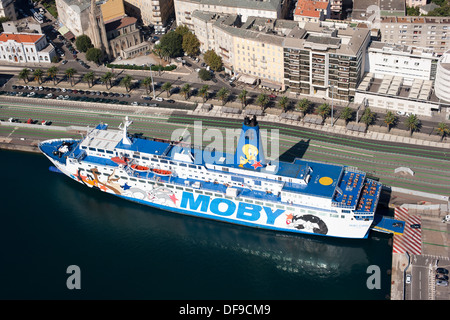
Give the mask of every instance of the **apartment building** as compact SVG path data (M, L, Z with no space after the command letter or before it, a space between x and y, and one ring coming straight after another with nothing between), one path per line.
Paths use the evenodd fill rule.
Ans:
M423 6L427 4L427 0L407 0L405 1L407 6L410 7L416 7L420 6L419 7Z
M56 55L55 49L52 45L48 43L44 34L28 33L11 33L3 32L0 36L0 60L3 61L17 63L33 62L38 63L42 62L45 63L51 63L52 58Z
M432 17L424 16L414 17L410 16L408 17L382 17L380 25L381 41L384 42L401 44L410 46L427 48L433 50L437 55L441 55L450 48L450 17Z
M174 0L174 4L176 17L176 21L177 25L186 25L192 30L194 29L194 25L192 21L192 13L195 11L211 12L212 13L234 15L240 15L243 22L245 22L248 17L262 17L274 19L280 19L286 17L289 13L290 5L292 0L209 0Z
M283 42L285 37L298 23L287 20L278 20L256 17L248 17L243 23L240 15L221 15L209 12L193 11L192 20L194 24L194 31L200 42L202 52L212 49L221 56L226 72L241 75L241 81L252 83L258 82L265 87L276 90L284 89L283 56Z
M302 94L326 97L346 101L354 101L356 88L363 76L366 56L366 51L370 38L370 30L363 28L354 28L342 23L323 22L319 23L306 23L304 28L294 28L284 41L284 71L285 85L290 87L291 92Z
M166 25L169 19L173 16L174 12L174 0L125 0L124 2L126 11L128 15L135 17L141 20L144 25L154 25L156 29L160 28Z

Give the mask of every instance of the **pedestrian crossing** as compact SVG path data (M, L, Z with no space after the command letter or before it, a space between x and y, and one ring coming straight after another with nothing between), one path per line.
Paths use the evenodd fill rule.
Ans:
M413 224L421 224L421 217L414 215L410 215L407 208L399 207L395 207L395 219L405 221L405 226L403 235L394 235L393 248L393 253L403 253L408 252L409 254L420 255L422 250L422 245L421 228L416 229L409 227Z

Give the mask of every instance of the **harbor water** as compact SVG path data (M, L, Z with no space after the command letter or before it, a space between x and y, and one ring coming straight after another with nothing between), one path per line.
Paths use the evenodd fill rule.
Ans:
M134 203L94 190L89 189L63 175L49 170L50 162L41 154L0 150L0 168L2 185L0 225L0 299L190 299L259 299L282 300L319 299L349 299L386 300L390 292L392 252L389 235L372 233L368 239L354 240L312 236L295 235L249 228L162 211ZM71 275L67 268L74 265L79 267L80 289L68 289L67 280ZM367 285L376 281L377 286Z

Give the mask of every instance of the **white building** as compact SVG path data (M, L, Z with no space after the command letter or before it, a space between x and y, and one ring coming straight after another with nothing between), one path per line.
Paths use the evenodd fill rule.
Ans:
M4 32L0 36L0 60L3 61L18 63L33 62L37 63L41 62L50 63L53 57L56 56L55 49L52 45L47 42L45 35L41 34L31 34L23 33L17 34Z
M396 75L404 78L405 83L412 84L414 79L431 80L435 80L436 66L438 58L432 49L414 47L403 45L391 44L377 41L373 41L368 48L365 71L373 74L377 78L383 78L383 75Z
M14 0L0 0L0 17L7 17L11 20L15 20L18 18L17 17L14 6Z
M435 84L435 92L437 97L442 101L446 103L450 103L450 50L446 51L438 62L437 69Z

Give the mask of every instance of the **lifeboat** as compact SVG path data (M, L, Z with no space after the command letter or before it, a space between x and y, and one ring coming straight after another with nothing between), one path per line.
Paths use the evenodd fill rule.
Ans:
M127 165L127 161L128 159L124 157L123 158L117 157L112 157L111 160L116 163L119 164L123 165Z
M158 175L164 176L168 176L172 174L172 172L167 170L156 169L152 169L153 173L157 174Z
M132 167L131 168L136 171L148 171L149 169L149 167L148 167L134 164L130 166Z

